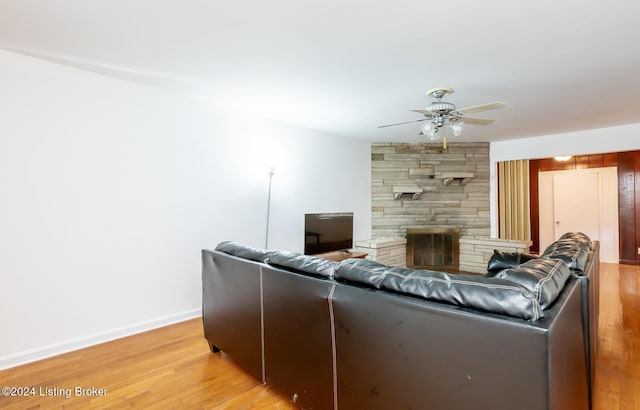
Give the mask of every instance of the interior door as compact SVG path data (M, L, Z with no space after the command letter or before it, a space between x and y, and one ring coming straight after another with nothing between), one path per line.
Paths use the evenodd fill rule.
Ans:
M613 167L566 171L551 171L539 173L539 233L541 251L565 232L576 231L584 232L592 239L600 241L600 258L602 262L618 263L619 259L618 216L618 184L617 169Z
M600 212L599 175L595 173L566 173L554 175L553 180L554 235L554 240L559 238L563 233L577 231L585 233L593 240L600 240Z

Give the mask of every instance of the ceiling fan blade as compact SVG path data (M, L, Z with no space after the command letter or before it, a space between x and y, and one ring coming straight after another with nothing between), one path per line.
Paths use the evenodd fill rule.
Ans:
M421 119L415 120L402 122L384 125L378 126L378 128L382 128L399 125L418 122L424 121L429 119L431 118L423 118Z
M491 103L487 103L469 107L461 109L456 111L462 114L466 114L479 112L505 108L506 104L502 102L493 102Z
M414 110L410 110L410 111L419 113L424 115L430 118L433 117L433 113L429 111L422 109L412 109Z
M487 125L492 124L495 120L478 118L465 117L461 117L460 119L459 117L459 121L462 121L467 124L482 125Z

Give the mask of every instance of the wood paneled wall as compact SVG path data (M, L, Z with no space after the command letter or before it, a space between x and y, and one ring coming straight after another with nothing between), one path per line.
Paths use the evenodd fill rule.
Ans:
M640 264L640 256L638 252L640 245L640 151L621 152L576 156L565 162L560 162L552 158L529 160L530 195L531 201L531 239L533 243L530 252L540 252L539 246L538 172L545 171L571 170L604 167L617 167L618 173L619 229L620 263Z
M620 257L621 263L631 263L640 264L640 254L638 254L640 247L640 151L618 153L618 200L620 228Z

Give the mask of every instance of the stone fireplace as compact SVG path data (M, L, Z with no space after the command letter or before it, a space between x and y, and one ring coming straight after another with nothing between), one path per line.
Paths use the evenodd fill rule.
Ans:
M372 187L372 238L391 237L404 238L408 229L419 227L457 228L461 237L466 236L490 236L489 188L490 168L488 143L450 143L447 150L443 150L441 144L421 144L375 143L371 147Z
M374 143L371 149L372 185L372 237L405 237L408 228L458 228L460 236L490 236L489 188L490 168L489 143L450 143L447 150L443 150L441 144Z
M371 149L372 183L372 239L355 243L357 250L368 254L367 258L389 265L448 271L455 269L463 272L480 273L486 272L487 262L495 249L516 252L527 252L531 242L521 241L512 241L490 238L489 180L490 168L488 143L450 143L448 150L443 150L439 144L418 144L374 143Z
M373 143L371 149L372 185L372 240L377 248L368 247L362 251L374 252L396 240L405 240L407 248L404 262L407 266L430 268L458 267L459 259L459 238L468 236L485 237L490 236L489 181L490 167L488 143L449 143L447 151L439 144ZM394 265L403 265L398 261Z

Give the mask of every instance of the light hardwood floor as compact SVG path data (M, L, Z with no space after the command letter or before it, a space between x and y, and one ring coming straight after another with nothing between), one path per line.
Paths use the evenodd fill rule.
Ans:
M598 332L599 354L596 364L596 386L594 400L594 410L618 409L631 410L640 409L640 266L608 264L601 264L600 277L600 320Z
M0 397L0 408L19 409L85 409L89 408L200 409L296 409L287 399L258 381L227 358L219 354L211 354L203 338L201 320L195 319L185 322L7 370L0 371L0 386L35 387L35 395L28 397ZM640 409L640 266L601 264L601 317L598 335L600 350L597 365L597 383L594 401L594 410L622 409L627 410ZM105 396L76 396L75 387L106 389ZM70 388L70 398L65 397Z

